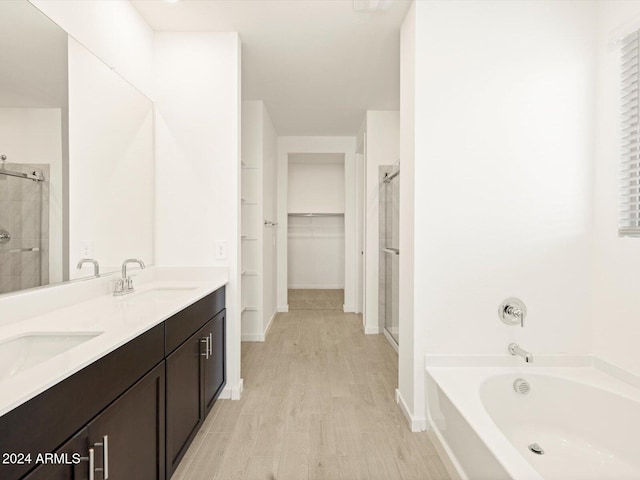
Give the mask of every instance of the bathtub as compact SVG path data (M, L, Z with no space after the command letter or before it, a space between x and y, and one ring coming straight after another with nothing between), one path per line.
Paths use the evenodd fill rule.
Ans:
M541 480L640 480L640 389L619 380L591 366L577 367L457 367L427 367L427 417L436 440L445 451L460 478L471 480L500 480L504 479ZM519 378L525 379L531 389L525 394L516 392L512 384ZM528 447L536 443L545 453L537 454Z

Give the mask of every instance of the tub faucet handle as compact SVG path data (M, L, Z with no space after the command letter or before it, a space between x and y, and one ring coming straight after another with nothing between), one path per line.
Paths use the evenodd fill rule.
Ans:
M523 301L515 297L509 297L500 304L498 311L499 317L504 324L511 325L519 325L524 328L524 320L526 316L527 310Z
M511 316L517 320L519 318L520 322L521 327L524 327L524 318L523 311L519 308L516 307L512 305L508 305L505 311L506 314Z

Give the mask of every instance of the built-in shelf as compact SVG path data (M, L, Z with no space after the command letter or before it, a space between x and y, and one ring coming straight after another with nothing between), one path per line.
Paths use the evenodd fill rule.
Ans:
M242 169L245 170L258 170L258 167L254 167L248 166L244 165L246 166L242 166Z
M252 202L244 201L243 200L242 205L251 206L257 205L257 202Z
M252 306L246 306L242 308L241 313L252 311L258 311L258 307Z
M241 240L251 241L256 240L257 240L257 238L256 236L248 235L241 235Z
M244 276L258 276L258 272L254 271L243 271L242 274Z

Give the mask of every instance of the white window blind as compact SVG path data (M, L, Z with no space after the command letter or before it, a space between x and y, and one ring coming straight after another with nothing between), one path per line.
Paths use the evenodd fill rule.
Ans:
M621 60L621 129L622 135L619 219L619 236L640 236L640 91L639 87L640 67L640 29L622 39Z

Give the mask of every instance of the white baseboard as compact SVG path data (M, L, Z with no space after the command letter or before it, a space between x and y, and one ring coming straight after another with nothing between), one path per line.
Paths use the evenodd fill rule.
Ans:
M339 285L335 284L331 285L319 284L300 284L296 285L289 285L287 289L312 289L327 290L340 289L344 289L344 285Z
M289 311L289 306L288 304L283 306L278 306L277 308L277 312L288 313Z
M398 345L386 328L383 328L382 331L384 335L387 339L396 353L399 353L399 349Z
M240 400L243 390L243 379L241 378L237 386L232 386L226 385L218 398L223 399Z
M396 402L399 406L409 424L410 430L413 432L421 432L427 430L427 422L426 418L417 418L412 416L398 388L395 391L395 396Z
M264 333L263 335L265 339L268 334L269 331L278 312L277 311L274 311L264 331Z
M271 317L263 333L251 334L241 334L241 341L248 342L264 342L271 326L273 321L277 314L277 312L274 312Z
M371 326L365 325L364 328L364 333L368 335L369 334L377 334L381 333L380 328L379 326Z
M346 313L355 313L355 308L354 306L344 305L343 303L343 312Z

